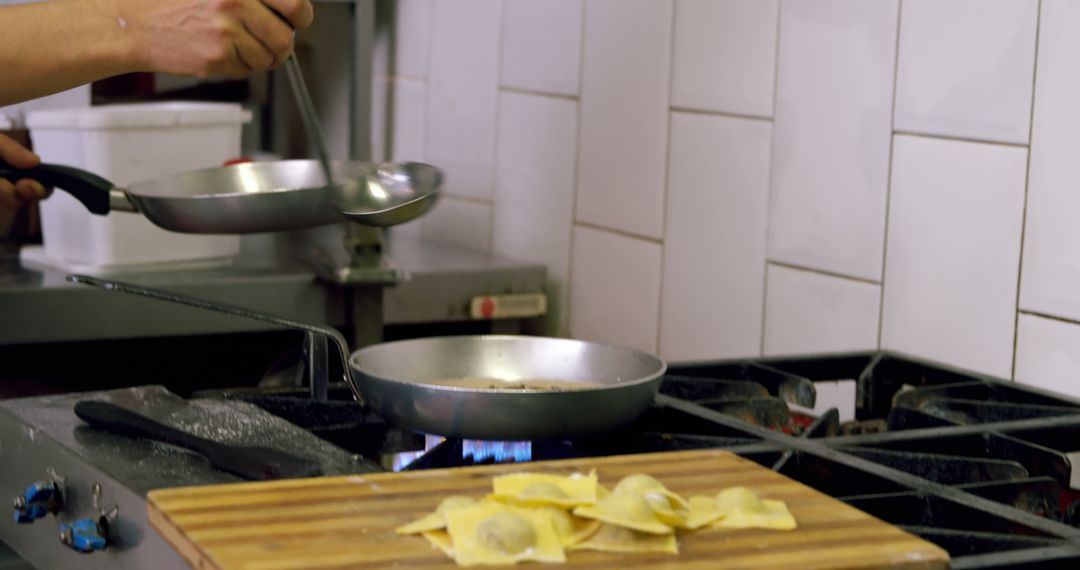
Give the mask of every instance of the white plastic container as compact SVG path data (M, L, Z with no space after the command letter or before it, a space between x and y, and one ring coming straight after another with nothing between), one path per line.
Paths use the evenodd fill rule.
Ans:
M218 166L241 155L241 128L251 117L251 113L234 104L169 102L47 110L28 113L27 122L34 148L43 161L79 167L99 175L121 187L138 181L190 170ZM105 216L93 215L66 192L58 191L41 205L43 256L51 262L88 268L113 269L152 265L226 261L239 252L240 236L196 235L169 232L156 227L141 215L114 211Z

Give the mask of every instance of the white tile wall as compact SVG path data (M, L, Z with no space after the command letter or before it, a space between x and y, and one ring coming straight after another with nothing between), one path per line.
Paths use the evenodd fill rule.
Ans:
M651 352L656 352L661 271L661 246L656 243L613 233L579 226L574 231L570 300L570 332L575 337L631 347Z
M768 117L772 117L778 21L779 0L676 0L676 8L671 100L673 106L685 108Z
M507 87L570 95L576 95L579 90L579 70L581 58L583 0L504 0L502 38L502 55L500 71L500 85Z
M895 136L881 346L959 365L974 370L1008 378L1011 372L1027 150L1023 148L899 135Z
M426 239L447 243L483 252L490 251L492 206L487 203L461 199L445 195L432 210L422 219L421 234Z
M1045 318L1021 313L1018 322L1018 330L1016 351L1015 378L1018 382L1057 392L1076 394L1080 378L1080 325Z
M424 77L428 76L428 65L431 46L429 39L431 35L431 0L405 0L396 4L395 23L394 62L395 74L399 76Z
M585 3L585 31L581 104L580 157L576 216L579 221L656 239L662 236L668 120L668 102L673 0L591 0Z
M769 264L767 271L767 282L763 352L767 355L876 349L881 289L879 285Z
M905 0L902 11L896 94L895 128L901 131L1016 143L1028 141L1035 53L1038 2L1031 0Z
M490 199L492 194L494 158L500 2L496 0L460 0L453 2L433 2L431 20L431 55L428 85L426 149L425 156L428 161L441 167L446 173L445 190L453 194L481 199Z
M1021 309L1080 320L1080 222L1080 194L1076 191L1080 173L1080 100L1080 41L1080 2L1073 0L1046 0L1042 3L1035 96L1020 302Z
M874 281L881 279L886 196L888 176L893 75L898 9L896 1L856 2L841 0L788 1L781 5L780 37L769 231L769 259Z
M687 113L673 113L666 225L660 346L661 357L678 360L757 355L760 351L764 289L765 244L771 138L770 122Z
M1080 394L1075 343L1080 319L1080 193L1080 78L1080 0L807 0L400 0L393 114L393 154L433 162L447 171L451 196L421 223L394 230L545 262L552 277L553 331L659 351L671 360L719 358L738 355L890 348L1001 376ZM558 309L568 290L568 311ZM1028 121L1031 153L1027 172Z
M393 94L392 145L390 159L398 161L424 161L426 125L426 81L402 77L394 80L392 86Z
M565 295L569 265L575 183L577 120L577 102L569 100L537 95L503 92L500 96L500 109L494 226L494 248L497 253L546 264L555 294L548 305L554 331L565 333Z

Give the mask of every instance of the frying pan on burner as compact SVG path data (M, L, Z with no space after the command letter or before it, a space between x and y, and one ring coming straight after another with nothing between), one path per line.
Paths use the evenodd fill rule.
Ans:
M600 433L633 421L652 403L666 370L666 363L654 355L636 350L580 340L507 335L430 337L377 344L351 352L339 331L226 305L163 292L131 284L75 275L68 280L91 286L219 312L319 334L330 338L338 349L347 382L357 400L396 427L427 434L483 440L534 440ZM530 384L553 389L532 390ZM457 379L483 379L470 382Z
M241 234L305 228L349 220L372 226L390 226L406 222L423 214L435 203L442 180L441 170L427 164L412 162L378 164L359 162L336 162L330 164L335 184L328 187L320 162L313 160L284 160L278 161L242 163L187 172L136 182L123 189L95 174L70 166L46 164L22 171L0 162L0 177L12 179L31 178L68 192L94 214L105 215L114 210L140 213L157 226L174 232L204 234Z

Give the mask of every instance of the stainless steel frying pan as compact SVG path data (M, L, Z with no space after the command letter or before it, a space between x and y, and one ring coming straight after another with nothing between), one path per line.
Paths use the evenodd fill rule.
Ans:
M0 163L0 177L12 179L31 178L70 193L93 213L103 215L112 210L138 212L163 229L185 233L216 234L252 233L304 228L350 220L373 226L389 226L399 224L421 215L433 206L442 183L442 173L433 166L415 162L380 164L353 162L331 163L335 184L328 187L320 162L313 160L281 161L245 163L187 172L135 183L124 189L90 172L67 166L49 164L26 170L13 169Z
M414 339L373 345L353 352L349 360L354 385L374 411L390 423L413 431L473 439L518 440L543 439L602 432L636 419L652 403L667 366L655 356L631 349L571 339L501 335L497 336L455 336ZM554 381L579 387L539 391L523 390L516 386ZM473 386L455 379L477 379Z
M355 397L392 425L422 433L482 440L529 440L598 433L629 423L642 414L653 400L667 367L661 359L641 351L577 340L519 336L478 336L438 337L391 342L366 347L350 354L344 338L336 330L297 322L240 308L148 289L144 287L83 276L69 276L72 281L111 290L201 308L315 333L331 338L338 348L346 380ZM466 387L435 383L450 378L491 378L494 385L535 380L581 383L584 389L545 391L531 391L514 388Z

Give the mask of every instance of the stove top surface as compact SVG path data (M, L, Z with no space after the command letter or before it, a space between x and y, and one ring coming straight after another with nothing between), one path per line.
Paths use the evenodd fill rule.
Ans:
M241 389L200 394L185 400L158 386L0 401L0 423L7 438L23 429L21 440L44 442L109 475L139 496L154 488L231 482L239 479L211 468L200 456L167 445L103 433L81 423L70 410L83 399L106 399L197 435L225 443L270 446L319 461L326 475L380 470L416 469L723 447L944 547L953 558L953 568L1080 568L1080 472L1072 465L1080 456L1080 400L885 352L794 358L773 358L672 364L654 404L635 422L604 434L547 441L497 442L446 439L398 430L356 405L347 389L336 386L327 401L313 401L300 389ZM822 402L839 388L844 397L832 409Z
M951 553L954 568L1041 567L1078 568L1080 552L1080 472L1071 465L1080 455L1080 401L1016 384L890 353L879 352L799 358L770 358L678 364L672 365L653 406L634 423L604 434L551 441L484 442L432 437L400 431L358 408L345 388L332 389L330 402L313 402L300 392L234 393L225 397L244 400L292 422L323 439L391 469L411 470L513 461L525 461L706 448L726 448L942 546ZM846 410L815 408L819 387L835 387L838 380L852 396Z

